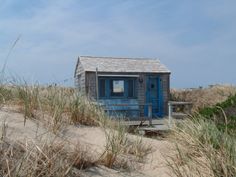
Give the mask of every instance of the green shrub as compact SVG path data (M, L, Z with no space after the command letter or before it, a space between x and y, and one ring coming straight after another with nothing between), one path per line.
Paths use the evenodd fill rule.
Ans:
M219 129L221 130L225 130L226 126L229 130L230 131L235 132L236 130L235 128L236 124L236 114L235 116L236 111L233 112L229 110L231 109L235 109L236 107L236 95L232 95L234 96L231 96L225 101L221 103L219 103L214 106L210 107L206 107L200 110L199 113L201 116L207 119L213 120L216 124ZM226 117L227 115L227 119Z

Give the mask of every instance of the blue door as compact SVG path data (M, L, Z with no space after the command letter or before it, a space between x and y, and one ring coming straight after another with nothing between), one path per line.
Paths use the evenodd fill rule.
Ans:
M159 77L155 77L149 76L147 80L146 98L146 104L151 104L152 106L152 115L154 118L157 117L162 117L163 115L162 106L163 108L162 98L161 79ZM147 105L145 111L146 117L148 114L148 106Z

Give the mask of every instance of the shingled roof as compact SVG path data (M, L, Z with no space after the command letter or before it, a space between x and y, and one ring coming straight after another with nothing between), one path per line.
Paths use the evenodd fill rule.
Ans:
M136 72L141 73L139 72L148 73L170 73L170 70L157 59L151 58L124 58L104 57L98 57L84 56L80 56L78 60L77 66L77 68L79 63L81 64L85 72L86 71L96 71L96 68L98 68L98 71L103 72Z

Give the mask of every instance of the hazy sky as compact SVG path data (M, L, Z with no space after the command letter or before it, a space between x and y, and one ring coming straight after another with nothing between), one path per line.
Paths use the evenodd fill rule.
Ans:
M41 83L63 82L64 79L73 78L73 73L78 55L106 56L127 57L150 57L159 58L172 72L171 87L194 87L217 83L227 83L236 84L236 0L0 0L0 67L2 67L10 48L19 35L22 35L10 56L7 63L7 73L31 81L38 81ZM73 83L72 79L65 84Z

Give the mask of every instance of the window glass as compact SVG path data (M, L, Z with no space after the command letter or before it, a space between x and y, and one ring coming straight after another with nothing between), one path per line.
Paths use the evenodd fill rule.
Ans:
M124 96L124 80L111 80L110 84L111 92L111 96Z
M113 92L116 93L120 93L124 92L124 80L113 80Z

